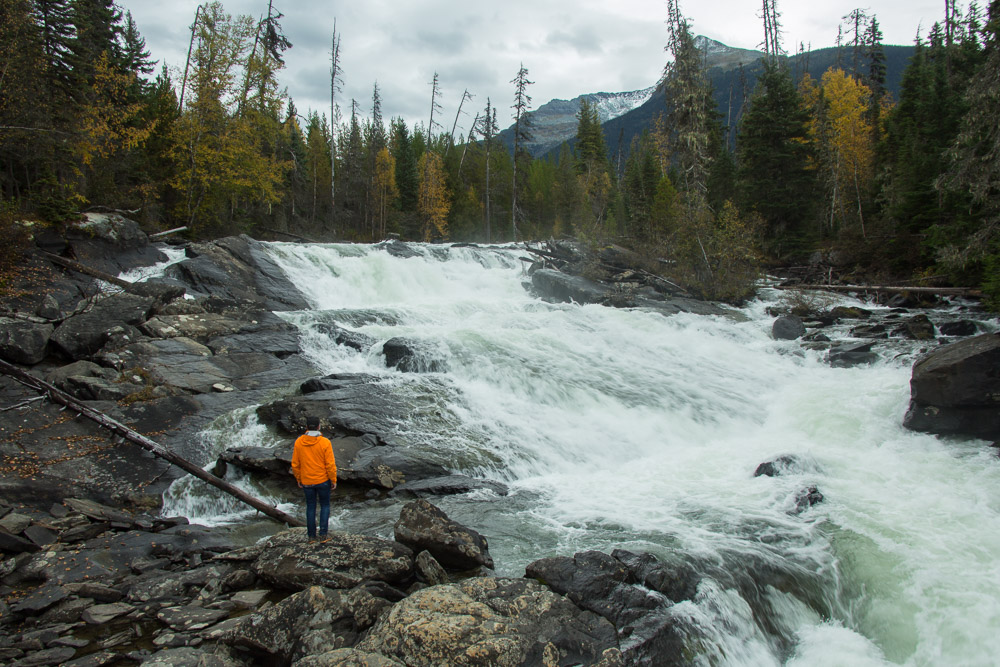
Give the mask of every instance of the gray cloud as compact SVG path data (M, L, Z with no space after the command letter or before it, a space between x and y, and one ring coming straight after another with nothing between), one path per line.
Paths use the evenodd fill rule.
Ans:
M449 130L464 89L476 94L473 111L491 98L509 123L510 82L522 62L535 82L530 91L536 107L553 98L569 99L588 92L633 90L655 84L666 61L665 3L661 0L546 0L509 0L501 5L455 0L368 0L349 4L318 0L274 0L283 13L282 28L294 46L286 55L287 69L280 75L301 114L310 108L329 113L329 55L331 31L336 17L341 39L344 75L342 106L349 110L350 98L356 98L368 114L374 81L380 83L384 117L401 116L409 123L426 123L430 100L429 83L435 71L440 74L442 114ZM178 72L182 69L197 0L122 0L118 3L131 11L155 59L166 60ZM694 32L741 48L756 48L763 30L756 15L760 3L747 0L711 0L699 3L682 3L681 10L690 18ZM802 41L816 49L833 44L841 17L857 6L857 0L829 0L825 2L787 2L780 4L786 49L793 52ZM887 43L910 44L921 22L925 32L941 14L940 0L870 0L868 6L878 17ZM267 0L222 0L228 13L260 16L267 8Z

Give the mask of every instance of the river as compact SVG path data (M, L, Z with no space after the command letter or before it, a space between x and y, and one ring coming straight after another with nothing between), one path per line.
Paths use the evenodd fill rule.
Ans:
M311 310L281 314L302 329L304 353L323 371L378 374L410 412L395 438L456 472L503 482L511 488L507 497L484 491L433 500L453 518L487 535L499 575L523 576L525 565L542 557L621 548L692 564L703 576L696 598L671 608L708 665L990 665L1000 656L1000 461L984 441L948 441L902 429L911 365L921 347L909 341L883 344L877 364L834 369L797 341L773 341L766 308L788 295L770 289L731 317L676 315L539 301L524 289L526 263L517 249L413 246L418 256L400 259L377 246L274 243L268 251L311 303ZM364 353L334 345L311 325L329 321L384 341L397 335L427 341L447 367L445 372L418 374L386 369L379 345ZM386 499L334 506L331 527L390 537L403 500ZM167 494L165 511L208 523L231 521L237 509L183 481ZM220 421L204 439L218 447L285 442L258 423L251 406ZM758 464L792 453L802 465L779 477L752 476ZM794 513L797 493L816 486L826 499L801 513ZM297 498L275 497L245 478L241 483L290 511L300 511ZM826 306L858 303L847 297L824 297ZM953 308L931 316L957 317Z

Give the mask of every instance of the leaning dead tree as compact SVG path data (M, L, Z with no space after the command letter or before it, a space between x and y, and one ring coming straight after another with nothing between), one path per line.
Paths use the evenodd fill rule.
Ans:
M300 520L287 514L215 476L136 431L124 425L105 414L91 408L50 384L0 359L0 371L21 383L46 395L54 402L65 406L90 419L104 428L129 441L234 497L264 514L287 525L300 527L306 525Z
M332 36L331 57L331 114L330 118L331 130L331 142L330 146L331 152L331 211L335 205L335 182L337 125L336 102L335 103L336 94L340 89L341 76L342 72L340 65L340 37L337 32L335 20Z

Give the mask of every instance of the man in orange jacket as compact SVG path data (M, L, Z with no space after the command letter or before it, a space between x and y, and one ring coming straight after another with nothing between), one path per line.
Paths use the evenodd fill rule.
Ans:
M320 506L319 539L327 536L331 490L336 488L337 480L337 469L331 441L319 432L320 421L317 417L309 416L306 420L307 432L295 440L291 466L291 470L299 486L304 491L307 507L307 529L309 542L317 539L316 506L318 500Z

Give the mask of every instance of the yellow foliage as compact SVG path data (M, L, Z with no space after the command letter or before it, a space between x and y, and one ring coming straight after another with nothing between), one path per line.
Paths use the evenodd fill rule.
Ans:
M76 139L76 151L80 156L84 165L91 166L96 158L106 159L122 151L126 151L142 145L154 130L153 123L142 126L133 125L142 108L141 103L122 104L128 97L127 91L134 81L134 75L121 72L112 67L107 52L103 52L95 64L95 78L87 93L87 103L80 109L80 131Z
M451 204L445 176L443 161L440 155L431 151L427 151L421 156L418 167L420 174L420 180L418 194L418 211L423 220L423 235L425 241L431 241L435 233L439 238L448 239L448 224L447 220Z
M386 232L386 222L390 202L400 195L395 178L396 161L387 148L383 147L376 155L373 188L375 193L376 215L378 227L376 231L378 237L384 237Z

